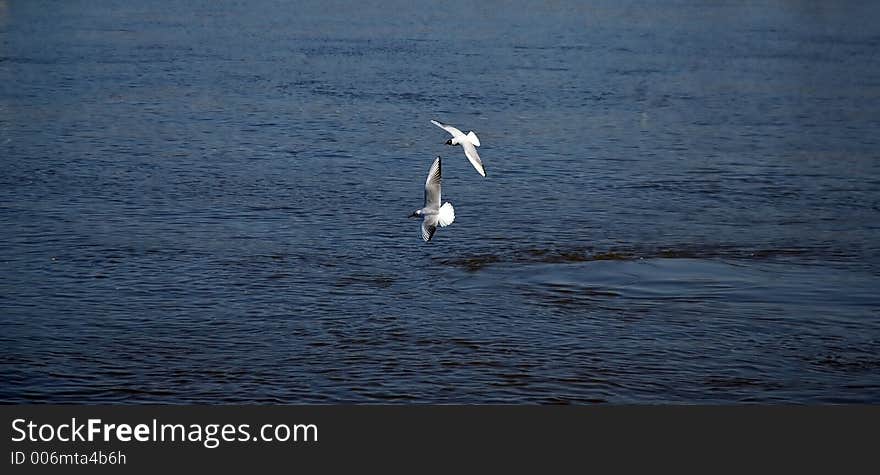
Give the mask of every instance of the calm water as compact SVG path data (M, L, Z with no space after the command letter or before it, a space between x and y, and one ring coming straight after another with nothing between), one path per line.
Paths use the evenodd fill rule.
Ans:
M875 2L542 3L402 2L383 7L312 2L52 2L0 0L0 402L436 402L589 403L880 402L880 6ZM410 212L420 206L427 169L436 154L444 156L444 198L455 205L457 221L425 245ZM458 148L445 147L446 133L428 123L432 117L478 133L489 178L480 178Z

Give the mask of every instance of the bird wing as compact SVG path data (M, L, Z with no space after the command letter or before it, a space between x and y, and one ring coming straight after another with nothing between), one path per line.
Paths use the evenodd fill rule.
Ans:
M438 155L435 159L429 171L425 186L425 191L424 195L425 201L424 207L428 208L439 209L441 200L441 159Z
M465 136L460 130L455 127L450 125L444 124L438 121L431 119L431 123L441 128L442 128L448 132L454 137Z
M470 132L466 135L467 139L477 147L481 146L479 139L476 135L474 131L468 131Z
M465 141L464 140L461 144L464 150L465 154L473 166L478 172L478 173L484 177L486 176L486 172L479 155L475 147L472 143Z
M421 229L422 237L425 242L430 241L436 231L437 227L437 220L436 216L430 218L426 217L421 224Z

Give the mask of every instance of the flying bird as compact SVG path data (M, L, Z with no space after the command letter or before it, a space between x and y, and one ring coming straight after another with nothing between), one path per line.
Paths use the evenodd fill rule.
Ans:
M479 174L485 177L486 173L485 169L482 163L476 148L480 146L480 141L474 132L470 131L466 135L457 128L453 126L445 124L435 120L431 120L431 123L449 132L453 137L446 142L447 145L461 145L466 156Z
M434 160L430 169L428 175L425 185L424 200L424 207L416 210L408 217L422 217L421 230L423 240L427 242L431 240L438 226L443 227L447 226L453 222L455 217L454 209L451 203L447 202L441 206L441 159L438 155Z

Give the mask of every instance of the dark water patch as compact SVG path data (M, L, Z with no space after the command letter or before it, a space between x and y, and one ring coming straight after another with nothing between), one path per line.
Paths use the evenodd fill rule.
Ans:
M484 360L448 360L439 362L443 366L453 368L467 368L474 367L497 368L506 368L505 364L496 361Z
M862 356L834 354L822 355L810 360L810 364L820 368L834 371L851 372L874 372L880 370L880 359L872 356Z
M586 404L604 404L609 402L609 400L602 398L581 398L575 397L555 396L536 401L540 404L559 405Z
M624 76L645 76L653 74L660 74L668 72L660 69L645 68L643 69L615 69L610 71L610 73L619 75Z
M354 285L362 285L380 288L387 288L394 284L396 278L387 275L355 274L341 277L337 280L335 285L338 287L346 287Z
M461 268L470 272L479 271L493 264L508 265L567 263L577 263L597 261L628 261L650 259L718 259L741 260L760 260L802 256L821 257L822 249L790 248L766 249L752 249L729 245L715 245L702 247L695 246L669 247L621 248L603 251L592 248L567 249L551 248L528 248L495 254L482 254L473 256L450 258L444 257L434 258L438 263Z
M610 299L616 298L622 295L617 291L596 286L555 283L547 283L545 284L531 284L519 287L519 291L530 301L556 308L570 308L580 306L592 306Z
M758 387L769 388L780 387L780 385L750 378L734 377L715 377L711 378L707 378L704 383L710 390L715 389L734 389Z
M0 58L0 62L15 65L52 65L57 64L57 60L48 58L25 57L17 56L4 56Z

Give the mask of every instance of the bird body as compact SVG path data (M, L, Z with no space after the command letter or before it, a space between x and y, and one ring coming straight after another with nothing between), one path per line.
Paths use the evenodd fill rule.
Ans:
M442 178L441 159L438 155L434 160L430 169L428 175L425 185L424 200L424 204L423 208L415 210L409 217L422 217L421 230L423 241L430 241L434 235L438 226L445 227L452 223L455 218L454 209L451 203L447 202L441 206L441 182Z
M480 142L476 134L472 130L465 134L454 126L448 125L432 119L431 123L449 132L453 137L446 142L447 145L461 145L467 158L480 175L486 177L486 172L476 148L480 146Z

